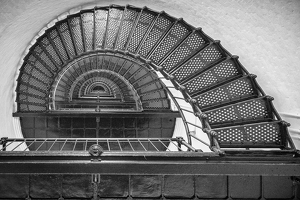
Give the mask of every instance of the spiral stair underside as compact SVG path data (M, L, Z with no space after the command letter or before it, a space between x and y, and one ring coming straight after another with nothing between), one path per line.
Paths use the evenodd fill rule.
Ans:
M289 149L294 147L287 130L288 124L281 120L272 103L272 98L266 95L255 80L256 76L248 73L238 60L237 56L232 55L222 47L219 41L214 40L208 36L199 28L195 28L184 21L170 16L164 12L156 12L145 7L141 8L130 6L122 6L113 5L105 7L98 7L68 16L67 18L58 22L41 36L25 58L18 79L17 94L18 112L47 112L49 107L48 99L52 97L53 85L63 69L75 60L82 60L82 66L77 66L80 71L64 75L69 79L76 79L75 73L81 74L92 69L99 70L96 63L102 63L101 69L120 74L128 81L140 97L143 109L170 109L169 101L164 87L160 82L153 69L160 71L166 78L176 83L185 98L202 111L201 115L194 110L195 115L202 119L206 118L219 143L221 148L272 148ZM67 99L71 86L66 80L64 85L59 86L63 94L60 98ZM133 60L140 63L139 65L123 65L119 62L123 60ZM118 90L124 90L123 94L127 95L130 101L133 96L125 86ZM83 82L95 78L91 76L81 81ZM75 86L76 95L80 93L79 88ZM107 78L112 76L108 73L102 76Z

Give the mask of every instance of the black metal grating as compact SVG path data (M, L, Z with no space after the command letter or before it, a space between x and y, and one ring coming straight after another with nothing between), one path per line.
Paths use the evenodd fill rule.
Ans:
M133 86L136 88L138 88L146 84L147 83L151 82L156 79L150 75L149 76L143 77L138 80L137 81L133 83Z
M207 71L191 80L191 81L183 85L188 89L188 91L191 93L198 91L200 91L204 88L208 87L218 82L218 80L211 71Z
M198 105L202 108L202 107L206 107L220 105L227 103L231 101L235 101L247 98L254 97L258 95L257 91L258 90L253 88L252 82L250 77L245 77L241 78L220 86L216 88L194 97L197 101Z
M245 147L249 146L253 148L258 147L258 148L263 146L267 148L268 147L280 147L282 144L281 137L282 139L281 130L282 125L281 122L266 122L264 123L260 123L248 125L237 126L224 128L215 129L213 130L217 133L217 137L221 147L241 147Z
M170 104L168 99L153 99L155 100L150 100L146 102L142 102L143 107L145 110L150 109L159 109L157 110L164 109L170 109Z
M94 47L93 41L94 43L94 13L92 12L84 12L86 13L82 13L81 16L82 26L84 38L85 43L85 47L86 51L92 51L94 49L93 45Z
M58 51L59 54L61 55L62 59L67 60L69 59L66 51L60 38L56 29L52 29L54 30L51 30L49 34L50 38L53 42Z
M51 73L54 73L56 70L56 68L54 64L50 59L45 53L42 48L38 45L33 49L33 51L35 56L42 61L44 65L45 63L45 66L43 67L45 67L51 71Z
M264 120L268 119L269 120L273 118L270 114L271 113L269 109L270 108L268 104L270 102L265 98L255 98L257 99L253 99L222 107L204 112L207 114L208 118L208 122L213 126L216 124L242 122L248 121L250 122L254 120L256 121L259 120Z
M40 104L40 105L45 106L46 102L45 98L43 99L41 99L41 98L28 95L27 98L27 100L28 102Z
M118 9L114 8L111 8L109 11L109 17L107 29L106 38L105 48L108 48L113 49L114 47L115 42L120 25L123 14L123 10Z
M62 23L57 26L59 30L66 47L66 49L71 57L74 57L76 55L73 43L71 34L69 30L68 23L66 22L64 22Z
M242 75L242 73L239 67L240 66L235 65L233 61L231 60L226 60L208 70L204 72L203 72L185 84L184 84L188 89L190 93L194 93L195 92L203 89L220 82Z
M174 74L177 80L181 81L188 77L196 72L202 71L203 70L210 66L210 64L215 62L222 58L222 54L219 48L215 45L211 45L202 50L196 55L174 72Z
M29 78L27 83L30 85L38 86L41 90L48 90L48 86L43 82L39 80L34 77L31 77ZM29 76L23 73L22 77L24 77Z
M104 39L106 27L108 11L107 10L103 10L97 9L95 11L95 43L96 49L100 49L103 48Z
M133 53L135 53L140 43L145 35L153 20L155 16L151 13L146 11L147 10L143 10L139 17L139 21L138 21L133 33L131 37L130 41L128 45L127 50Z
M122 25L120 28L120 32L116 46L117 49L125 50L126 44L130 35L131 32L134 26L136 18L137 18L138 14L138 12L134 10L130 9L127 8L124 12L124 17Z
M141 97L140 97L143 102L145 99L145 101L153 99L167 98L167 94L166 94L165 90L157 90L155 91L151 91L145 94L141 95Z
M47 96L46 92L48 91L43 91L43 92L33 88L29 87L28 86L27 91L29 94L33 94L37 96L39 96L43 98L45 98Z
M172 21L170 20L166 17L162 15L160 15L155 22L153 26L142 45L138 53L142 56L147 58L151 50L154 46L168 29L172 25Z
M130 78L129 76L129 81L132 83L139 79L141 77L147 74L147 71L144 69L141 69L137 70Z
M58 70L57 69L55 65L51 60L46 54L45 52L42 52L40 55L41 60L49 67L50 67L51 72L54 73Z
M163 59L167 54L169 52L175 47L189 34L189 30L182 24L180 23L176 23L171 29L170 31L166 36L160 43L153 53L150 57L150 58L153 62L157 64L161 61L163 60Z
M28 106L28 110L23 110L26 111L46 111L47 110L45 106L41 106L33 105L28 104L27 108Z
M197 50L205 45L205 41L199 33L195 32L196 33L191 34L173 53L163 62L161 66L167 71L169 71L175 67L178 64L188 58Z
M75 49L76 47L77 54L80 54L84 52L83 39L81 27L81 20L80 16L76 16L69 19L70 28L72 32L73 38L75 45Z
M56 65L62 65L62 62L59 57L57 53L51 44L49 40L45 35L40 41L41 45L44 47L47 52L52 58L56 63Z
M141 94L146 93L150 91L153 91L154 90L163 88L159 81L157 80L158 81L151 82L143 85L138 89L137 90L138 93Z

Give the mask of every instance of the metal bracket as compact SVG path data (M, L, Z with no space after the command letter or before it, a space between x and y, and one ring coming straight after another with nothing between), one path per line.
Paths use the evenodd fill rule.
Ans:
M98 188L100 181L100 174L92 174L92 179L91 181L93 185L93 196L92 200L98 200Z

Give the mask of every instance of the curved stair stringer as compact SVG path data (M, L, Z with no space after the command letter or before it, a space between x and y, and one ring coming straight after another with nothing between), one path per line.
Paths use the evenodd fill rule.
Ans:
M288 124L282 121L272 103L271 98L267 97L255 80L255 76L250 74L240 63L237 56L231 55L219 42L209 37L199 28L195 28L184 21L170 16L164 12L156 12L145 7L141 8L130 6L122 6L112 5L104 7L97 7L79 12L68 16L46 31L44 35L38 39L36 44L32 47L30 52L25 58L18 81L27 80L33 80L28 85L37 93L45 93L49 88L47 81L56 75L60 68L73 59L97 51L120 53L141 61L160 73L173 84L174 88L180 91L184 100L190 104L191 108L188 112L192 112L201 122L202 126L199 126L209 137L211 149L221 153L220 148L266 148L295 149L287 130ZM17 92L17 101L22 103L22 99L35 99L38 95L22 92L21 86L26 87L18 83ZM197 125L185 120L185 127L197 126ZM44 71L34 66L41 65L46 66ZM190 138L199 139L186 130ZM179 104L179 109L182 115L184 110ZM42 88L35 87L36 84L42 84ZM32 106L36 106L40 103L33 103ZM40 74L44 76L39 78Z

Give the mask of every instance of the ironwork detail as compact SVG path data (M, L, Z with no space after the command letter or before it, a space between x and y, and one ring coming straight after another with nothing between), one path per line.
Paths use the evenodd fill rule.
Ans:
M91 145L89 149L89 153L93 156L100 156L103 152L103 148L98 144L94 144L92 145Z

